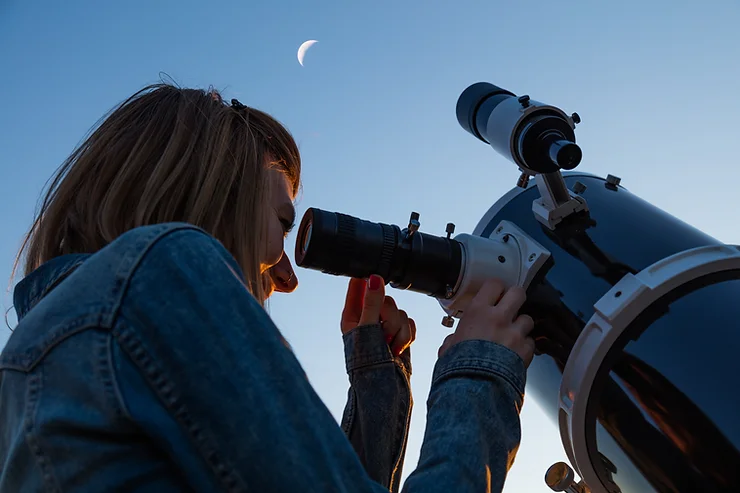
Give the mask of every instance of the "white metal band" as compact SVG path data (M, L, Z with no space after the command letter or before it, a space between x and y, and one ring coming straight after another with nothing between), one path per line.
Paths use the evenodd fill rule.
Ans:
M594 305L595 313L587 323L575 343L564 369L559 396L559 425L562 442L571 463L592 493L609 493L600 480L588 453L586 438L586 410L590 393L596 376L607 354L619 337L636 317L658 299L686 283L707 275L740 268L740 246L728 245L712 245L687 250L662 259L635 275L627 274Z

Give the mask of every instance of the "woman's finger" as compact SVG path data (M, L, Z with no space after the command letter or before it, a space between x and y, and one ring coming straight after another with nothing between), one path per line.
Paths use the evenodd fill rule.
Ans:
M412 338L409 320L407 313L403 310L399 310L399 313L401 321L401 327L392 341L391 346L392 353L396 356L400 355L410 344Z
M505 285L500 279L492 278L485 281L471 301L470 302L482 307L489 306L493 306L497 304L505 292Z
M497 305L498 309L502 310L507 321L512 321L515 319L518 312L526 300L526 291L522 288L517 286L513 286L506 290L506 291Z
M383 331L386 337L386 342L391 343L401 329L402 319L396 304L392 297L386 295L383 304L380 310L380 321L383 327Z
M523 314L518 316L512 325L518 329L524 336L529 336L534 328L534 321L529 315Z
M348 332L357 326L359 323L363 308L366 286L366 282L362 279L350 278L345 299L345 303L341 317L341 327L342 333Z
M527 337L524 342L525 349L524 354L522 358L524 362L525 368L528 368L532 362L535 354L536 348L535 342L533 338Z
M449 334L444 340L438 351L438 358L442 357L444 354L454 342L454 336L457 334L454 332L450 334Z
M379 276L375 275L371 275L366 284L366 289L364 294L362 312L359 320L358 325L368 325L380 323L381 318L381 312L384 304L385 292L384 280Z

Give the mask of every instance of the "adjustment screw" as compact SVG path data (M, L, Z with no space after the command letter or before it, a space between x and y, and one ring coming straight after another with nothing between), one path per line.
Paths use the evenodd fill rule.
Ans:
M574 184L573 188L573 192L577 194L581 194L585 191L587 187L582 182L578 181Z
M509 241L510 237L510 235L509 234L505 234L502 239L503 239L503 242L506 243Z
M501 263L505 263L506 260L504 256L498 256L498 261Z
M447 239L450 239L451 235L454 233L455 229L455 224L453 223L447 223L446 227Z
M567 464L563 462L558 462L549 467L545 475L545 482L551 490L560 492L567 491L573 491L575 485L575 474L572 468Z
M444 317L443 316L441 323L444 326L448 328L452 328L454 325L454 318L449 315L448 315Z
M572 119L575 124L579 124L581 123L581 119L579 115L577 115L579 114L574 112L571 116Z
M618 177L613 175L609 174L606 179L607 184L617 187L621 182L621 178Z
M523 95L518 98L518 102L525 108L529 107L530 98L531 97L527 95Z
M522 173L518 179L517 182L517 186L521 188L525 188L526 189L529 183L530 177L527 173Z
M410 218L408 228L409 234L411 235L418 231L420 227L420 221L419 223L420 214L417 212L412 212Z
M528 260L531 262L535 260L536 257L536 253L535 255L534 253L529 255Z

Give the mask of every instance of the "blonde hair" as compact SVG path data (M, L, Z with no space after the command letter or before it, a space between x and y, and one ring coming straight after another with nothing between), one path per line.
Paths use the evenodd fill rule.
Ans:
M248 287L258 301L264 305L265 296L259 261L265 244L265 222L269 193L268 166L283 172L291 183L294 198L299 189L301 165L298 148L290 133L270 115L233 100L230 107L216 90L183 89L167 84L156 84L145 87L117 106L56 171L16 259L14 273L25 252L25 276L53 257L74 253L95 253L131 228L167 222L186 222L202 228L217 239L230 251L244 271Z

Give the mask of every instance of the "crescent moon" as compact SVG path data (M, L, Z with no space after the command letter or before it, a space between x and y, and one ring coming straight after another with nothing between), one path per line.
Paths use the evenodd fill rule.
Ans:
M319 42L316 40L308 40L303 43L299 46L297 54L297 58L301 66L303 66L303 60L306 53L309 48Z

